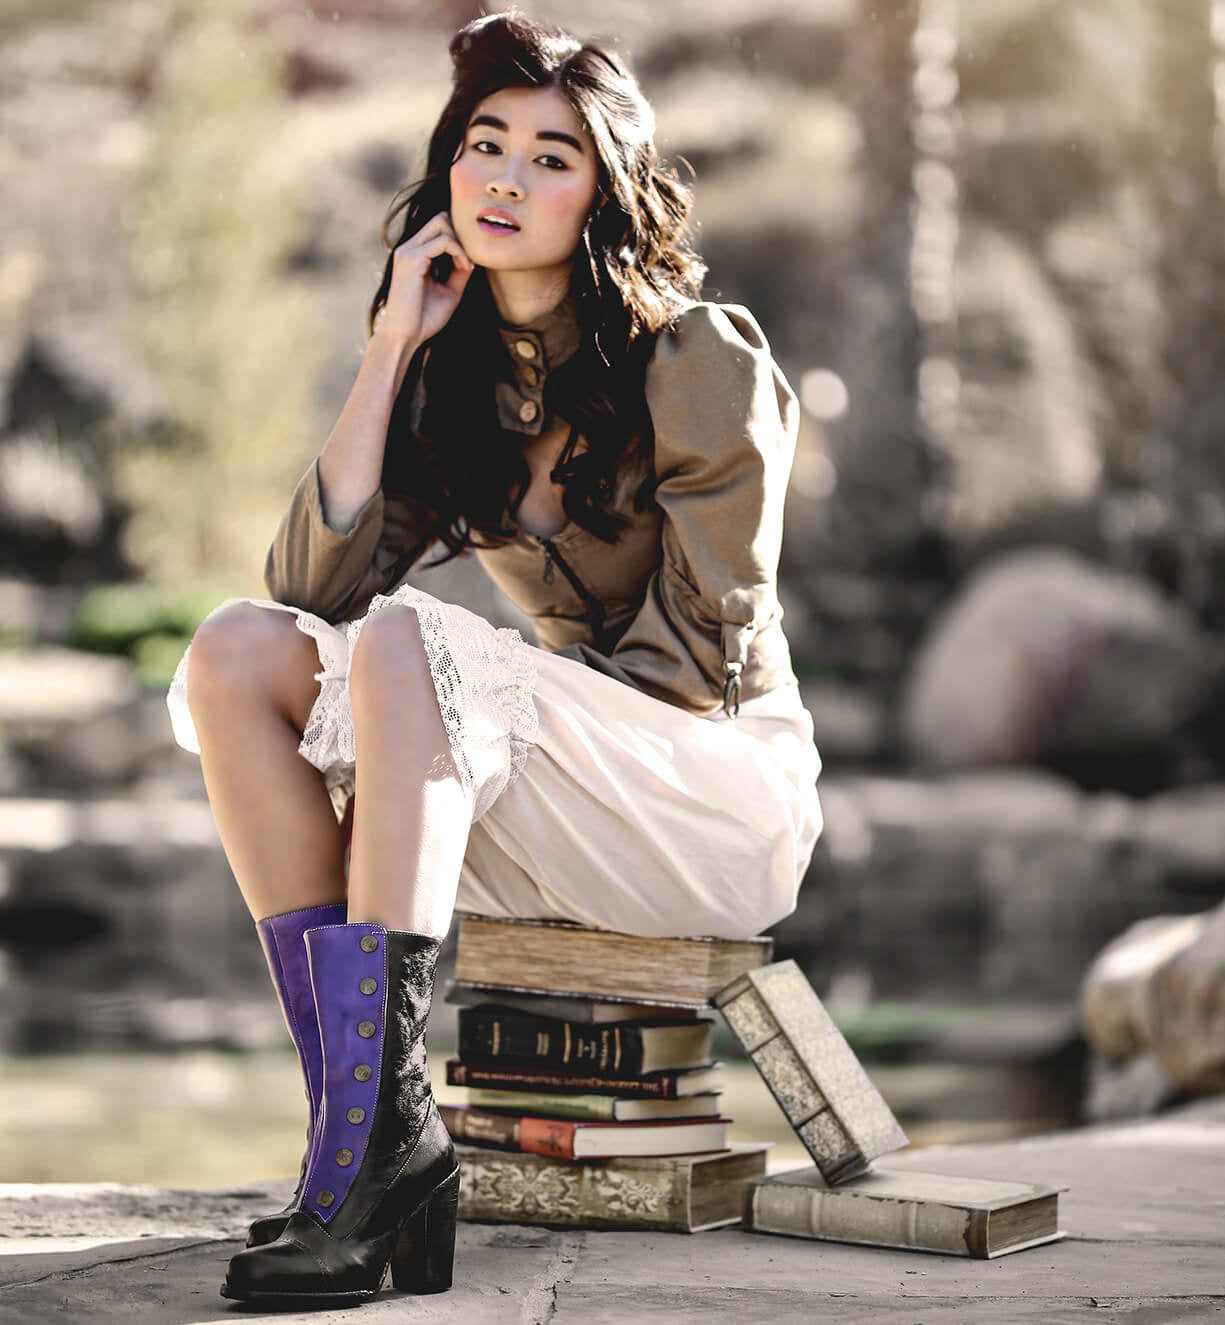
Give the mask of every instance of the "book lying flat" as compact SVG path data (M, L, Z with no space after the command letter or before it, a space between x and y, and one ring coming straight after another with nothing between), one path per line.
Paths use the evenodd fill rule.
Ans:
M581 1094L599 1094L668 1099L690 1096L720 1089L722 1082L722 1063L716 1062L705 1068L635 1077L607 1077L591 1073L544 1067L465 1063L456 1058L446 1062L446 1081L448 1085Z
M900 1125L795 962L788 960L745 973L715 995L715 1001L827 1182L840 1183L866 1170L873 1158L906 1146L908 1140Z
M595 1121L640 1121L644 1119L713 1116L719 1116L719 1094L714 1092L673 1099L630 1098L593 1094L570 1095L478 1088L468 1088L468 1103L475 1108Z
M693 1020L701 1010L693 1006L676 1006L657 1000L646 1002L623 1002L604 997L556 997L533 993L514 993L498 989L496 995L498 1004L526 1013L588 1024L655 1018L665 1018L675 1021ZM445 996L445 1002L465 1006L490 1002L491 990L469 982L451 981Z
M967 1178L896 1168L879 1167L835 1187L828 1187L814 1167L771 1176L753 1185L745 1223L753 1231L986 1258L991 1258L1060 1239L1065 1235L1058 1227L1058 1189L1004 1180Z
M445 1126L455 1140L484 1143L502 1148L572 1160L650 1155L655 1156L703 1153L725 1149L728 1119L719 1118L618 1122L593 1122L485 1112L462 1106L438 1105Z
M558 921L489 918L459 914L455 980L484 988L562 996L606 995L621 1001L663 1001L703 1008L715 992L745 970L763 965L773 952L771 939L729 940L714 938L652 938L599 930Z
M697 1232L741 1223L748 1182L764 1176L770 1143L732 1143L720 1154L675 1157L642 1157L572 1163L530 1154L457 1144L455 1150L462 1171L459 1214L462 1219L566 1227L621 1228Z
M712 1022L705 1020L682 1022L619 1022L594 1026L523 1013L494 1003L462 1008L458 1016L458 1050L461 1061L515 1063L584 1069L610 1075L633 1076L705 1065L711 1061Z

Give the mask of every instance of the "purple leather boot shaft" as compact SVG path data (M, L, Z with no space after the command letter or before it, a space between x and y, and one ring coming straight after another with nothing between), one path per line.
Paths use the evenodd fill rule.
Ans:
M323 1093L323 1068L321 1044L310 977L309 960L304 936L307 930L325 925L343 924L347 915L347 905L340 903L308 908L265 918L256 922L256 928L288 1028L300 1059L310 1104L310 1126L313 1131Z
M387 949L385 929L376 923L338 925L313 929L306 938L323 1052L324 1101L319 1130L303 1190L302 1207L326 1222L336 1213L363 1161L378 1099L387 1014Z

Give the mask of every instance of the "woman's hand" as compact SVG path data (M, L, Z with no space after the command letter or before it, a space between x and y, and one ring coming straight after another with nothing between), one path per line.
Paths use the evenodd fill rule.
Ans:
M418 232L399 245L393 252L393 274L386 301L375 317L374 331L381 336L394 337L415 349L440 331L451 318L475 266L456 238L448 212L443 211L430 218ZM444 254L451 256L454 265L447 281L441 284L430 275L431 263Z

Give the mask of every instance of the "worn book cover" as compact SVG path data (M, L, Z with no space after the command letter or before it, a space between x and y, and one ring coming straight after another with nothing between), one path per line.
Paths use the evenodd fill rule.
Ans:
M769 1143L732 1143L724 1153L710 1155L613 1159L576 1164L540 1156L457 1144L455 1148L461 1168L460 1217L464 1219L568 1227L617 1228L697 1232L741 1223L749 1181L765 1176Z
M576 1094L599 1094L666 1099L673 1099L721 1089L723 1078L721 1063L716 1062L707 1067L635 1077L605 1076L587 1071L493 1063L465 1063L456 1058L446 1062L446 1081L448 1085L488 1087L496 1089L542 1091Z
M863 1172L874 1158L908 1145L905 1133L795 962L788 960L745 973L715 995L715 1003L752 1060L827 1182L835 1185Z
M485 918L464 913L459 916L455 980L487 989L565 997L606 996L625 1002L660 1001L697 1007L707 1006L711 995L740 973L768 962L772 951L771 939L727 940L716 938L650 938L594 929L559 921Z
M588 1069L611 1075L636 1076L665 1070L686 1069L711 1062L712 1023L706 1019L683 1022L630 1022L593 1025L528 1014L494 1004L462 1008L458 1017L458 1051L462 1061L483 1062L492 1061Z
M877 1167L836 1187L828 1187L815 1167L775 1175L753 1184L745 1222L752 1231L945 1253L977 1258L991 1258L1063 1238L1058 1222L1058 1189L1005 1180L960 1177L898 1168Z

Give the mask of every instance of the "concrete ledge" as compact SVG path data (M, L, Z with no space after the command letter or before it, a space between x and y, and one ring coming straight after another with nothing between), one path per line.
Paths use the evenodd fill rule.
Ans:
M631 1321L750 1325L805 1319L896 1322L1060 1322L1083 1318L1155 1322L1225 1319L1225 1098L1218 1097L1148 1120L986 1144L932 1148L897 1157L915 1168L1068 1185L1060 1206L1068 1240L988 1262L724 1231L691 1236L545 1229L506 1225L461 1225L454 1290L437 1297L407 1299L388 1288L364 1309L361 1319L502 1324L601 1325ZM289 1184L254 1185L240 1189L197 1191L94 1185L0 1185L0 1321L123 1321L167 1325L264 1316L238 1308L217 1296L226 1260L238 1247L248 1218L283 1204ZM350 1319L347 1312L276 1313L277 1321Z

